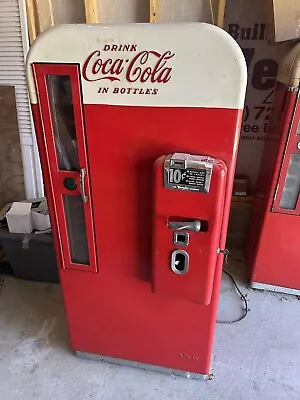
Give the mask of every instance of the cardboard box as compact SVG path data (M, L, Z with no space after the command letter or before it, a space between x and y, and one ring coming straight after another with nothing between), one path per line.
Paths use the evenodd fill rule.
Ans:
M6 215L9 231L12 233L31 233L33 229L31 217L31 203L14 202L9 210Z
M267 28L266 19L265 0L226 0L225 24L224 28L237 42L240 45L245 56L248 68L248 82L244 113L241 131L236 171L238 176L247 176L249 179L249 191L255 191L264 146L265 134L268 128L271 112L272 102L278 67L278 63L294 45L293 41L289 41L271 44L267 41L266 34Z
M280 42L300 38L300 0L265 0L268 24L267 36L270 41L276 42Z
M17 202L17 204L25 204L28 206L24 206L31 210L30 215L31 220L32 230L45 231L51 230L50 220L49 215L47 202L45 197L41 198L26 200L21 202ZM4 226L8 225L8 219L10 214L14 214L15 210L11 211L14 203L6 204L0 212L0 225ZM27 232L15 232L13 233L29 233ZM12 232L10 228L8 229Z

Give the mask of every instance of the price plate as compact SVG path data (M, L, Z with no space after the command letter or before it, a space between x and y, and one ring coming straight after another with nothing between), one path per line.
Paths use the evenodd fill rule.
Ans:
M177 169L171 168L169 169L168 178L168 183L171 184L176 184L193 187L198 188L198 190L205 189L206 175L206 170L196 169Z
M209 191L214 159L208 156L200 156L183 153L175 153L166 157L164 165L164 187L171 189L203 192L207 193Z

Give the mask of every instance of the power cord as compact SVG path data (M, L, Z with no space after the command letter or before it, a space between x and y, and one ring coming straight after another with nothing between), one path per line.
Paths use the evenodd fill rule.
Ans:
M216 322L220 324L231 324L239 322L245 318L246 318L247 315L249 310L248 306L248 302L246 298L242 293L234 279L230 273L228 272L223 268L222 272L226 274L231 280L235 288L240 295L243 302L244 302L245 306L244 311L243 309L243 314L240 318L233 320L229 321L225 321L217 320Z
M0 277L0 295L1 295L3 290L4 284L4 278L2 277Z
M0 297L1 295L3 290L4 284L4 279L1 275L0 278ZM0 257L0 263L5 257L5 256L4 252L3 252Z

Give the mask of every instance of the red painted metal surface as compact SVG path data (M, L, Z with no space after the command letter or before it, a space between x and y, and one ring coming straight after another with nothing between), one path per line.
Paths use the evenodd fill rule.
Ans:
M72 347L76 350L198 373L207 374L209 370L223 259L223 255L211 252L212 246L224 248L225 242L242 111L235 109L110 106L106 105L81 104L77 65L43 65L34 66L40 105L33 105L33 112L43 167L44 176L60 270ZM155 179L153 171L154 162L161 156L175 152L206 155L222 160L218 165L211 186L212 191L205 200L191 200L191 206L201 210L201 218L209 220L210 228L201 241L202 254L199 258L201 268L198 277L206 282L199 282L200 297L187 299L199 301L203 304L159 294L152 291L152 245L155 238L153 234L153 187ZM80 164L88 170L87 191L90 197L85 209L86 222L88 226L91 263L90 267L71 264L63 205L61 199L62 193L71 194L62 184L66 175L78 179L78 173L62 171L58 169L49 110L49 101L45 85L45 74L67 74L71 76L74 109L78 116L76 135L80 142ZM189 202L191 198L188 193L174 194L174 203L171 191L166 198L164 194L159 205L165 213L171 200L173 213L179 212L187 217L190 211L175 209L177 195ZM197 291L197 285L191 281L193 292ZM83 273L89 270L96 271L97 265L97 273ZM156 185L162 185L158 178Z
M165 188L163 178L164 157L160 157L155 163L153 229L153 287L155 293L176 298L182 300L195 302L206 305L210 304L216 267L219 255L216 250L220 245L220 236L223 214L224 201L226 186L226 165L221 160L215 160L209 193L179 191ZM168 226L168 222L173 219L181 220L200 220L207 224L201 232L188 232L189 238L188 248L173 244L173 232ZM170 257L173 250L187 250L189 257L189 272L183 275L175 274L170 267Z
M258 188L249 229L246 253L246 262L249 269L249 275L252 282L294 289L300 289L299 254L298 233L300 228L299 209L299 197L295 209L286 210L280 207L280 202L285 181L291 153L299 153L297 146L300 136L296 136L300 118L300 105L297 91L290 91L288 86L278 82L276 87L274 103L271 117L273 122L267 135L262 161Z
M64 289L68 295L67 304L72 342L75 349L184 370L208 374L209 368L223 256L218 257L211 303L207 307L158 295L151 291L151 263L153 196L153 164L160 155L179 151L195 154L208 154L224 160L228 167L225 207L222 229L226 229L229 210L241 111L237 110L188 108L130 107L84 105L88 145L99 269L99 274L90 277L85 274L63 276ZM211 135L199 135L199 125L194 121L201 121L201 130ZM224 246L225 234L222 230L219 246ZM87 327L83 332L81 326ZM83 295L77 296L83 290Z
M208 154L224 160L228 169L228 176L220 242L220 247L224 247L229 211L241 114L240 110L211 109L123 107L92 105L84 105L87 137L98 259L99 274L85 274L80 271L61 269L61 280L65 297L72 347L77 350L205 374L209 372L223 256L219 255L215 270L211 302L206 306L158 295L152 292L151 287L152 197L153 163L160 155L177 151ZM199 128L195 121L201 121L201 129L211 134L206 136L199 135ZM55 235L56 242L60 237Z

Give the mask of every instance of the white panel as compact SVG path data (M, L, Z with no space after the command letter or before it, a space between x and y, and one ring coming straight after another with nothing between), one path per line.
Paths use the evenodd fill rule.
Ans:
M99 18L99 23L114 23L137 22L149 22L149 10L150 6L149 0L102 0L98 2Z
M11 13L15 12L17 13L19 12L18 7L17 5L17 7L6 5L2 2L1 3L1 10L3 13L3 14L7 12Z
M210 4L209 0L158 0L158 7L157 16L159 22L210 22L212 21L210 8Z
M1 37L5 38L6 37L14 37L18 38L21 36L17 33L19 32L4 32L4 30L1 34Z
M41 34L31 48L27 64L27 71L32 103L37 102L31 67L31 63L42 62L80 63L82 72L83 99L86 104L102 104L148 106L235 108L243 108L246 82L246 63L240 48L237 44L225 31L210 24L194 23L184 23L180 24L156 24L92 25L61 25Z
M10 36L4 37L4 35L0 37L0 42L8 43L12 42L14 43L18 43L22 44L22 40L17 37Z
M25 12L25 0L0 0L0 85L7 85L15 87L17 111L23 163L25 188L27 198L33 198L43 195L43 186L35 141L35 135L33 130L30 106L28 97L27 84L25 74L25 58L29 47L27 33L27 26ZM23 148L22 141L22 138L30 138L31 147L27 145L26 149Z
M21 73L23 70L24 72L24 66L19 65L19 66L15 64L12 64L8 61L5 65L5 63L0 63L0 71L8 71L7 70L7 68L11 67L13 70L15 74L17 70L18 71ZM0 73L1 75L1 72Z

